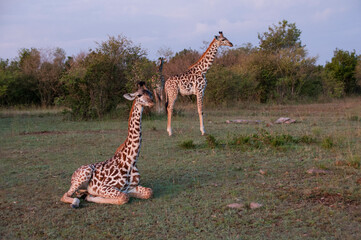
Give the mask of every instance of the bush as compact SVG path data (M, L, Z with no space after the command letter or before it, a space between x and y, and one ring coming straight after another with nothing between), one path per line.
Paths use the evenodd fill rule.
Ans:
M215 147L219 146L219 143L218 142L213 135L207 135L206 138L206 142L208 147L212 149L217 148Z
M137 81L146 79L150 79L149 74L151 68L148 60L143 57L145 53L139 47L133 46L132 42L128 40L124 37L118 36L118 38L110 37L108 41L101 43L98 49L87 54L79 54L76 58L71 60L69 69L62 79L66 87L65 103L72 111L73 118L87 119L100 118L114 110L119 102L124 101L122 96L127 92L133 91Z
M193 140L186 140L179 144L180 147L186 149L194 149L196 147L194 143L193 144Z
M323 139L321 145L324 149L331 149L334 145L333 141L331 137L327 137Z

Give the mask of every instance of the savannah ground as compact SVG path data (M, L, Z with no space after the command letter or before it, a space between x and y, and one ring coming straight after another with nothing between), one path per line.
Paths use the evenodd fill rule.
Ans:
M0 127L0 154L1 158L0 179L0 239L7 239L321 239L361 239L361 98L349 98L328 103L288 105L241 104L237 107L220 109L205 108L205 127L209 137L200 136L198 117L195 107L185 108L173 119L174 137L167 137L165 116L143 117L143 143L138 163L142 185L153 188L155 197L150 200L131 199L129 203L121 206L96 204L82 201L80 209L71 209L69 204L60 203L60 198L69 189L71 174L81 165L109 159L118 146L125 140L127 132L127 115L120 119L97 121L67 121L59 114L46 111L29 111L1 110ZM226 120L234 119L261 120L260 124L227 124ZM270 124L280 117L289 117L296 119L297 123L286 125ZM233 203L241 203L245 206L237 210L226 206ZM260 208L250 209L251 202L262 204ZM314 168L313 174L306 172ZM175 108L182 109L179 103Z

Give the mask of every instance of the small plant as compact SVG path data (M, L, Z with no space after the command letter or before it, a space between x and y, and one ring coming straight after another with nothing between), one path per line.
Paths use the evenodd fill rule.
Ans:
M316 141L315 139L310 136L306 135L303 136L302 135L299 139L299 142L307 144L315 143Z
M257 148L257 149L261 148L262 144L261 138L259 135L255 134L254 134L250 136L241 135L237 137L234 138L233 141L230 142L230 145L238 146L245 147L243 146L248 146L253 148Z
M230 143L230 145L241 146L243 147L246 146L259 149L264 146L270 146L276 148L284 149L295 144L303 143L310 144L316 142L315 139L307 135L300 137L295 137L289 134L273 135L265 131L261 131L261 134L255 134L247 136L243 135L234 138Z
M315 135L317 137L319 137L321 134L321 129L319 127L316 127L312 128L312 132L314 136Z
M184 149L194 149L196 147L193 141L194 140L185 140L187 141L182 141L184 142L180 143L180 147Z
M352 115L354 116L350 116L348 119L351 121L359 121L360 120L361 122L361 118L360 118L356 115Z
M207 135L206 140L207 146L212 149L216 148L219 144L218 142L213 135Z
M359 169L361 165L361 157L358 155L352 155L354 156L350 156L347 162L347 165L354 168Z
M331 137L327 137L323 139L321 145L324 149L331 149L334 145L333 141Z

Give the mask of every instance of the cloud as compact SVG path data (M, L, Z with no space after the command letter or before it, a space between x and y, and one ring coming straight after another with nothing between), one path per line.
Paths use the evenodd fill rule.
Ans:
M157 50L164 46L170 47L175 52L189 47L196 49L201 46L203 41L211 41L213 37L220 29L236 46L249 42L253 44L258 44L257 33L267 31L269 25L275 24L284 19L296 24L302 32L301 39L312 50L311 55L317 55L327 45L333 44L332 48L345 48L341 43L346 42L339 33L348 29L360 29L360 0L345 0L340 5L340 0L232 0L187 0L181 1L155 0L108 0L104 1L92 0L40 0L24 1L20 0L0 1L0 57L5 58L15 57L18 49L26 47L63 47L68 54L77 54L81 49L93 47L95 41L106 40L108 35L113 36L122 34L149 50L150 57L155 59ZM359 32L352 31L354 39L360 39Z
M314 19L317 21L328 21L331 16L337 12L333 9L329 8L326 8L319 11L316 11L314 15Z

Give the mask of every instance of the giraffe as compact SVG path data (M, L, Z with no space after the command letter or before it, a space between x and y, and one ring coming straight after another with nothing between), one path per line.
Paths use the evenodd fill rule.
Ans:
M73 208L79 207L79 197L83 195L87 195L85 199L90 202L100 203L115 204L120 205L128 202L130 196L143 199L149 199L153 194L152 189L139 185L140 177L136 164L138 159L142 140L141 133L141 123L142 113L144 106L152 107L154 104L151 92L147 90L143 83L138 85L138 90L133 93L128 93L123 96L128 100L133 101L128 123L128 135L124 143L120 145L116 151L115 155L111 158L105 161L81 166L73 173L71 180L71 188L62 196L61 201L66 203L70 203ZM73 198L72 196L75 192L77 197Z
M207 83L205 75L212 64L219 47L222 46L227 46L231 47L234 45L225 37L224 37L222 32L219 32L219 36L215 36L215 37L207 49L196 63L189 67L187 71L184 74L172 76L168 78L165 84L166 105L167 115L168 113L167 131L170 137L172 134L171 121L173 108L179 92L183 95L196 95L197 99L197 103L199 119L200 123L200 130L203 136L205 132L203 121L203 99L204 93Z
M158 73L152 77L151 81L153 86L153 90L154 96L156 103L156 109L159 114L162 110L161 104L163 103L163 97L164 81L164 77L162 71L163 71L163 67L165 60L165 59L161 57L160 56L159 61Z

